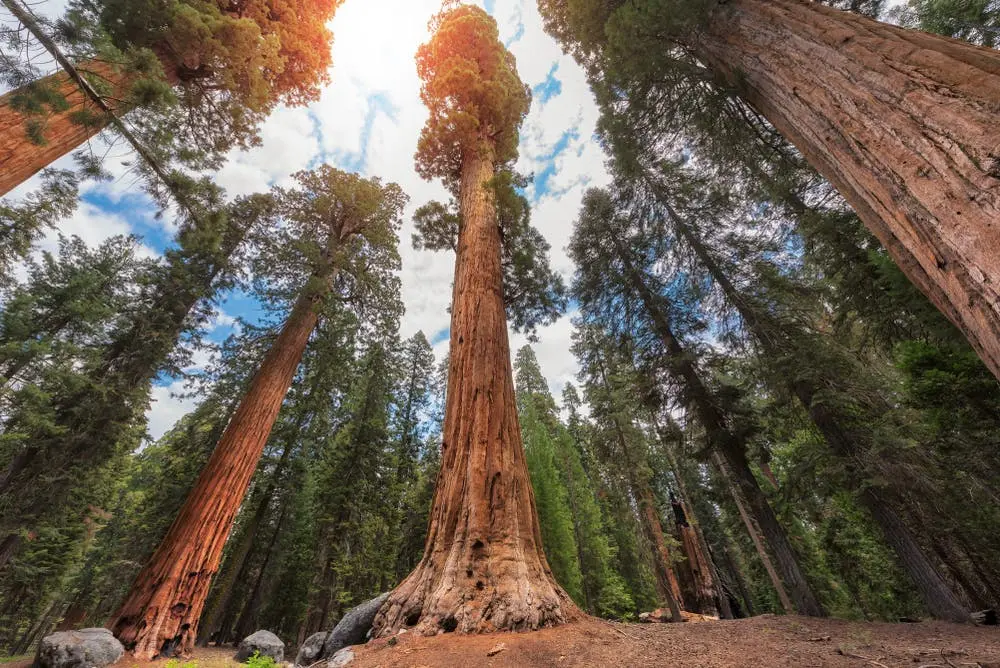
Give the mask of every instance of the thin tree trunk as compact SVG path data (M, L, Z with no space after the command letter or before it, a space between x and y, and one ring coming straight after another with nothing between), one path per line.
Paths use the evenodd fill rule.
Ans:
M806 0L731 0L717 5L706 26L691 42L698 55L803 153L804 157L838 189L912 282L965 334L986 365L1000 378L1000 266L995 249L1000 247L1000 144L997 139L997 120L1000 109L1000 53L949 38L899 28Z
M740 516L754 545L760 559L778 596L780 602L786 614L795 614L796 610L781 579L777 573L760 536L757 528L745 509L740 493L737 488L732 482L732 478L725 462L716 451L713 455L718 470L731 494Z
M647 476L637 476L641 465L636 460L618 418L613 415L612 419L616 436L627 473L626 480L638 508L640 521L647 539L652 547L654 567L657 589L662 600L666 601L671 613L671 622L683 622L681 608L683 604L683 597L672 564L672 558L667 547L657 504ZM601 379L605 386L610 385L606 366L603 361L598 361Z
M253 632L252 626L258 618L259 608L262 597L262 584L282 527L287 508L283 505L270 539L267 546L263 562L260 567L249 597L236 625L236 638L242 638Z
M192 651L197 635L197 628L211 580L218 568L223 548L242 500L318 318L318 309L323 296L331 288L334 269L331 263L333 234L324 265L313 275L322 286L305 290L295 304L277 339L266 357L184 505L156 552L137 578L127 599L109 625L118 639L140 659L153 659L167 646L176 646L183 655Z
M873 489L866 488L859 491L859 500L879 526L888 545L895 552L900 563L918 589L929 611L937 618L960 622L969 620L968 612L895 512ZM773 358L781 356L790 345L782 324L774 321L754 308L730 280L700 238L669 205L665 205L676 228L740 315L764 355ZM840 419L827 404L815 400L820 389L808 378L788 378L787 387L797 398L832 451L847 464L848 470L857 485L858 479L855 462L858 451L855 441Z
M540 628L573 619L580 613L553 577L544 554L516 408L502 282L500 231L491 189L486 184L494 178L493 147L487 139L463 155L460 188L461 223L456 257L450 337L450 356L441 463L430 519L425 553L418 567L393 591L375 619L375 634L390 635L402 626L417 626L422 633L444 631L478 632Z

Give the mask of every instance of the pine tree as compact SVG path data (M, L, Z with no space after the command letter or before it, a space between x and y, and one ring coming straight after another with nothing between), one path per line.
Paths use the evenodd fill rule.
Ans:
M451 631L474 632L502 629L532 629L565 621L575 615L575 606L553 578L544 555L518 423L511 367L504 296L520 296L505 290L502 262L504 242L497 205L512 198L509 165L517 158L517 130L529 108L529 91L517 76L514 59L499 40L496 23L484 10L463 5L446 9L432 21L433 37L417 53L418 72L423 80L421 95L431 114L418 142L417 167L422 176L443 178L458 202L456 264L450 332L450 360L440 469L423 561L392 593L375 620L375 635L391 634L404 625L418 627L421 632Z
M0 528L5 534L0 551L0 568L17 552L23 535L69 507L78 508L92 502L103 486L89 478L137 446L143 427L141 416L148 404L151 382L159 372L175 373L184 365L185 350L177 345L185 333L195 337L211 313L210 298L232 282L236 264L233 257L250 230L269 214L269 199L254 196L237 200L226 208L182 227L176 248L167 250L165 261L155 266L138 281L141 289L104 343L84 360L64 369L42 395L30 387L24 406L12 409L6 425L7 447L6 467L0 478ZM51 487L41 491L36 483L44 477ZM210 189L205 196L212 198L218 193Z
M395 255L395 227L406 199L397 185L384 186L376 179L367 180L324 166L313 172L300 172L296 177L300 188L278 192L278 206L288 227L270 232L274 238L286 237L298 262L311 270L275 342L262 363L209 460L159 548L136 579L130 594L110 624L117 637L137 656L150 659L159 654L165 642L176 644L178 651L190 652L197 637L197 624L233 522L289 386L319 318L324 302L334 290L340 272L351 259L370 247L374 256L380 252Z
M582 577L568 491L561 475L561 459L557 453L558 421L555 412L555 405L531 348L526 346L517 351L514 366L518 411L524 442L526 458L535 498L543 544L546 556L556 580L577 603L583 602Z

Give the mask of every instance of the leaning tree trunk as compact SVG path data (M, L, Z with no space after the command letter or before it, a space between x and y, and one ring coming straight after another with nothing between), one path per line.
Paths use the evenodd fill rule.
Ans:
M283 401L318 319L318 307L324 293L330 289L333 269L329 262L314 276L323 287L307 289L299 298L192 490L159 547L137 578L127 599L109 625L117 638L140 659L151 659L174 646L184 655L192 650L196 641L198 624L212 578L219 566L223 548Z
M859 499L880 528L887 544L896 554L901 565L919 591L929 612L937 618L960 622L969 622L969 613L896 512L873 488L863 488L856 460L859 454L856 437L850 433L848 419L817 397L821 392L815 381L809 378L787 379L788 389L795 395L834 454L844 462L853 482L860 487ZM760 314L730 280L698 235L668 205L668 210L678 230L726 296L733 304L765 356L775 359L783 355L791 340L781 323Z
M57 72L0 96L0 166L0 196L4 195L52 163L66 155L107 127L112 119L64 72ZM123 103L134 80L121 68L104 61L96 60L80 64L77 70L88 79L111 87L111 93L103 97L105 104L114 111L126 111ZM38 116L25 114L15 109L12 104L20 96L31 95L31 88L41 87L53 91L65 100L65 108ZM29 125L36 121L43 123L40 141L35 141L29 134ZM81 112L85 112L85 123L80 118ZM167 79L177 84L175 76Z
M749 467L745 443L728 429L727 419L679 339L674 335L667 316L657 298L633 264L619 241L612 240L623 262L630 286L638 295L652 322L653 329L665 348L671 372L684 389L687 402L706 433L706 439L711 447L726 463L732 480L769 547L783 582L797 611L801 614L812 616L825 616L825 612L804 575L788 537Z
M951 39L888 25L806 0L731 0L717 5L703 31L691 41L698 55L803 153L806 159L838 189L904 272L965 335L992 372L1000 378L1000 230L1000 52Z
M779 599L781 605L786 614L795 614L796 610L774 566L756 526L750 517L745 508L739 492L733 482L727 466L717 451L713 455L718 470L731 494L741 519L750 537ZM751 603L749 595L745 594L745 601Z
M441 462L430 518L424 556L418 566L391 594L374 621L375 635L390 635L405 625L427 634L443 631L477 632L535 629L564 622L581 614L554 579L543 552L541 538L516 409L502 282L501 240L492 193L487 184L494 176L492 147L485 140L464 155L460 187L461 224L456 259L450 337L450 355Z

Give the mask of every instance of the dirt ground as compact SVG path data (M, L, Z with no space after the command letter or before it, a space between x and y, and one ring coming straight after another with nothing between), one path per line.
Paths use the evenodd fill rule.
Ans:
M447 634L426 638L404 633L392 641L382 639L354 648L356 657L349 668L618 668L765 668L780 667L815 668L860 666L871 668L1000 668L1000 627L977 627L936 622L909 624L868 623L789 616L765 615L749 619L678 624L617 624L594 619L529 633L510 633L473 636ZM190 659L178 661L175 668L238 668L232 647L197 648ZM114 668L165 668L166 661L140 662L126 656ZM3 668L29 668L31 658L3 662Z
M403 634L394 645L383 639L358 647L351 668L425 668L448 667L469 668L658 667L711 668L830 667L865 666L872 668L1000 668L1000 628L963 626L939 622L911 624L860 623L834 620L766 615L743 620L677 624L614 624L594 619L536 632L464 636L449 634L426 638ZM502 644L504 649L489 657Z

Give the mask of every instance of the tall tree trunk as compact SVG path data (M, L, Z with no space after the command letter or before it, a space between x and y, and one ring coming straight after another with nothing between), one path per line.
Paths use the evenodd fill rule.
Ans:
M231 561L230 567L226 569L224 579L215 585L220 588L218 597L210 607L201 621L197 642L202 646L207 645L214 633L229 629L225 625L220 623L229 606L235 583L243 577L247 558L257 538L258 530L262 525L275 492L287 466L293 446L293 442L298 436L306 416L305 412L296 422L290 436L286 441L277 466L263 493L254 513L240 542L227 562Z
M218 569L221 554L233 522L318 318L318 309L323 298L330 289L334 270L331 262L333 235L324 265L313 275L320 285L313 289L307 287L295 304L279 335L254 378L213 453L164 539L133 585L130 594L109 625L117 638L140 659L152 659L167 647L177 647L183 655L192 651L197 635L197 628L212 577Z
M739 437L730 432L726 418L706 385L702 382L699 372L679 340L674 335L669 321L658 300L632 263L619 241L615 240L615 245L623 262L630 285L637 293L652 321L653 327L667 351L671 372L684 387L685 399L705 431L709 446L727 463L729 474L769 546L784 584L798 613L812 616L825 616L825 612L812 590L801 569L789 539L749 467L745 445Z
M919 545L906 525L873 488L863 488L859 493L859 500L879 526L887 543L896 554L901 565L918 589L929 611L937 618L955 621L969 621L969 615L958 598ZM765 356L776 358L795 348L784 325L759 312L734 285L699 237L676 212L666 205L677 229L728 299L733 304ZM846 465L854 484L861 486L856 460L859 453L856 441L844 423L844 419L827 403L815 400L820 390L812 379L787 376L788 389L795 395L830 448Z
M672 622L684 621L680 613L680 608L683 598L678 580L672 565L672 558L666 544L666 540L656 503L652 491L649 487L645 487L640 490L636 500L639 507L639 512L646 535L652 546L654 554L654 562L658 588L663 598L668 601L668 606L671 610Z
M0 173L0 196L4 195L53 162L66 155L106 127L109 121L85 124L72 120L75 113L87 112L95 119L101 118L102 112L66 73L60 72L0 96L0 164L4 165ZM67 104L66 109L37 117L26 115L14 109L11 103L19 96L30 95L32 87L43 87L64 97ZM82 74L112 82L121 81L123 77L112 64L94 60L79 68ZM45 122L41 144L29 137L29 121ZM116 86L116 94L107 100L110 105L114 105L114 99L124 98L124 87Z
M425 553L418 567L393 591L375 619L375 633L387 636L402 626L417 626L420 632L452 631L477 632L538 628L564 622L580 613L553 577L544 554L517 414L502 284L500 232L490 182L494 176L493 147L486 139L463 155L460 188L461 223L456 257L450 337L450 356L441 463L430 519Z
M773 124L842 194L912 282L965 334L988 367L1000 378L1000 265L995 250L1000 244L1000 143L997 138L997 120L1000 109L1000 52L947 38L899 28L806 0L731 0L717 4L706 26L691 42L698 55L736 89L737 93Z
M717 468L729 489L740 516L776 592L785 614L794 614L796 611L781 579L777 573L760 536L757 528L745 508L739 492L733 483L726 464L717 452L713 454ZM746 600L750 601L749 596L745 596Z
M242 638L254 632L251 626L255 624L259 617L259 610L263 589L262 584L281 531L287 509L287 506L283 504L266 549L264 558L256 577L248 599L236 625L236 638Z

